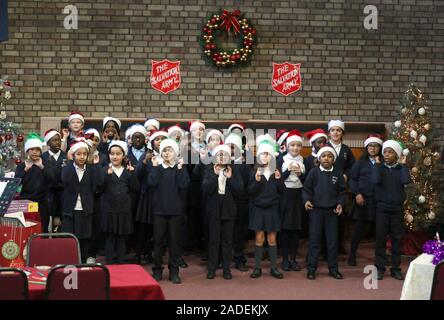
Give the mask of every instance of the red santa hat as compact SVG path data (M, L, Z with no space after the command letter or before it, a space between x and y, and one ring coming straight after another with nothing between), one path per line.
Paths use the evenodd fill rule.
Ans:
M184 136L185 135L183 130L182 129L179 124L175 124L177 125L174 125L168 128L168 133L170 136L173 132L178 131L181 135L183 138Z
M44 134L44 142L47 146L48 143L54 136L59 135L61 138L61 134L55 129L48 129Z
M371 143L376 143L382 146L383 144L382 136L379 134L369 134L364 142L364 146L365 148Z
M71 111L71 112L68 118L68 123L75 119L78 119L82 121L83 124L84 122L84 116L81 112L77 111Z
M224 136L221 131L216 129L211 129L213 130L210 130L206 136L206 138L205 140L207 144L209 143L211 136L215 135L219 136L223 144L224 140Z
M193 121L189 122L189 129L191 133L194 129L195 129L199 127L203 128L204 131L205 129L205 124L198 120L191 120Z
M236 128L241 129L239 130L243 131L245 130L245 126L241 124L237 123L233 123L235 124L230 125L228 129L228 134L232 132L232 130L234 130Z
M287 148L289 144L296 141L299 142L303 143L303 138L301 133L297 130L291 130L288 134L286 141Z
M70 150L74 153L75 153L81 148L85 148L87 151L88 153L89 149L89 146L86 141L85 138L79 138L74 140L70 147Z
M336 153L335 149L330 146L326 145L324 145L324 146L320 148L317 154L317 157L319 160L324 152L328 152L332 153L334 157L334 161L336 161L337 157L337 153Z
M284 143L287 138L289 134L289 132L287 130L283 129L281 130L279 130L276 135L278 145L280 146Z
M326 133L323 129L317 129L310 131L305 134L306 136L309 140L311 145L313 145L313 142L317 139L323 137L326 139L328 139L328 137Z
M94 135L92 136L99 138L100 140L101 136L100 138L100 133L98 132L99 131L93 128L91 128L87 129L84 133L85 137L87 135Z

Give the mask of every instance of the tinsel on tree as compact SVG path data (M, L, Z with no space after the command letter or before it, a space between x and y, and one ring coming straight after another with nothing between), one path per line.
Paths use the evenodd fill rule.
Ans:
M426 229L430 224L434 223L438 220L441 207L441 197L438 179L435 178L440 164L440 153L433 148L434 126L430 120L431 110L430 101L427 100L425 96L415 85L411 84L400 101L399 112L400 119L394 122L392 132L390 138L397 140L403 143L405 147L403 153L406 157L408 167L411 175L412 182L406 188L406 192L407 198L404 204L404 219L406 224L409 229L414 230Z
M16 165L21 162L21 151L20 144L23 143L24 136L23 138L21 127L13 122L7 121L6 108L6 104L11 98L11 81L0 79L0 177L4 176L7 171L14 171Z

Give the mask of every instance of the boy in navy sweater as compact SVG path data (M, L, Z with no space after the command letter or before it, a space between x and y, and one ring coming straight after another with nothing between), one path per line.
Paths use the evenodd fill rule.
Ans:
M386 238L389 233L392 243L391 276L399 280L403 279L401 272L400 265L401 260L400 253L400 243L404 231L403 220L403 204L406 198L404 186L411 182L409 171L405 165L405 157L401 157L403 149L401 144L394 140L387 140L382 146L384 161L383 165L378 156L373 171L372 181L375 185L376 213L376 234L375 265L378 270L378 280L382 280L385 271L386 253Z
M325 235L327 242L327 258L330 276L336 279L343 279L342 275L338 270L337 258L338 250L337 243L338 217L342 212L343 206L345 201L344 192L346 188L344 178L341 172L334 168L333 164L336 159L337 155L334 149L328 146L324 146L318 151L317 156L320 162L320 166L312 169L309 173L304 183L303 196L303 200L305 204L305 208L309 213L309 249L307 261L308 271L307 278L311 280L315 280L320 245L321 241L322 230L325 229Z

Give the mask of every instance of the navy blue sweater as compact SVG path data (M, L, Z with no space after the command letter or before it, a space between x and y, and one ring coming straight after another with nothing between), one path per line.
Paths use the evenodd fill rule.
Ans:
M302 193L304 205L308 200L313 204L314 208L325 209L331 209L336 208L339 204L344 207L345 201L345 196L344 192L346 189L345 181L342 173L335 166L332 172L322 171L318 166L309 172L304 182L303 195Z
M52 166L55 179L54 183L53 183L49 186L50 190L55 189L63 189L63 184L61 180L61 172L62 168L63 160L67 159L67 156L65 152L61 151L57 161L54 160L56 159L50 160L51 156L48 151L47 151L42 154L42 160L45 167L48 163Z
M148 187L155 188L154 197L152 200L152 204L153 214L158 215L181 215L184 211L184 193L189 186L190 180L187 170L185 166L179 171L176 165L172 168L164 168L161 164L156 167L153 166L148 176Z
M349 186L355 196L361 193L365 197L374 197L375 189L375 185L372 180L373 170L374 166L368 157L367 159L363 160L359 160L355 162L352 168L349 182Z
M334 165L335 169L341 172L347 176L349 178L350 176L352 167L355 161L354 155L353 154L351 150L347 145L343 144L342 144L340 152L336 160ZM333 145L329 142L329 145L333 147L334 149Z
M392 210L402 210L403 204L406 198L404 187L407 184L411 183L410 173L406 166L400 165L390 168L383 164L376 164L373 169L372 182L376 185L375 192L375 196L377 203L377 207Z
M256 170L252 170L250 177L249 183L247 189L248 194L251 196L251 203L255 206L262 208L267 208L272 207L280 205L279 204L280 195L284 193L285 189L284 181L282 177L276 180L274 174L271 175L268 182L264 176L261 176L261 179L258 183L255 178Z
M52 165L48 163L44 165L43 170L38 167L34 165L30 168L28 172L25 172L25 163L20 163L16 168L15 173L15 177L23 179L21 180L22 187L20 195L21 199L25 199L34 201L38 202L44 200L47 195L50 186L54 184L56 180L54 173L54 169Z

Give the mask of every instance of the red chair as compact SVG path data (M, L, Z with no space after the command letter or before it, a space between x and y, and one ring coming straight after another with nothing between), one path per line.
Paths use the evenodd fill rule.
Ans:
M441 261L435 268L433 280L430 300L444 300L444 261Z
M13 268L0 268L0 300L28 300L28 280L26 274L21 270Z
M61 264L68 265L75 265L81 263L81 257L79 241L73 234L67 233L53 233L49 234L43 234L33 235L29 240L27 244L27 249L26 266L30 267L39 266L53 266Z
M47 300L109 300L110 294L110 277L108 269L104 266L97 264L78 264L80 265L70 266L62 265L52 268L48 274L45 294Z

